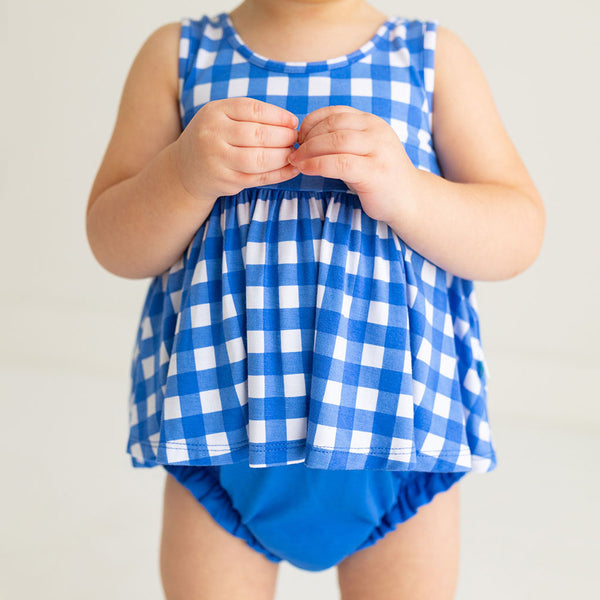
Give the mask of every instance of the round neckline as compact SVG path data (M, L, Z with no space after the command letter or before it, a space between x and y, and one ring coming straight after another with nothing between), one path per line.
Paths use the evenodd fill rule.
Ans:
M231 46L250 62L260 67L271 70L292 73L304 73L316 71L329 70L346 66L367 56L373 51L379 41L397 21L397 17L388 17L378 28L374 35L359 48L347 54L324 60L307 62L299 61L279 61L268 58L252 50L248 47L235 28L227 12L218 14L218 20L223 30L224 36Z

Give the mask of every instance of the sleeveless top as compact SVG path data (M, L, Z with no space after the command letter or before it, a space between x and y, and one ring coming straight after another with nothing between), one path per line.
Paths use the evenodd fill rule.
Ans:
M497 467L487 412L488 367L482 351L474 283L444 271L408 246L385 222L374 220L362 210L359 198L341 180L301 174L283 183L244 189L236 195L220 196L178 262L150 282L132 352L128 452L134 467L153 467L161 464L220 465L247 460L252 468L305 462L311 468L487 472ZM245 45L226 13L181 21L179 64L179 94L182 129L206 102L241 95L276 104L303 118L318 107L343 104L380 116L395 130L415 167L441 176L431 134L436 22L389 17L365 45L345 56L317 62L280 62L261 56Z

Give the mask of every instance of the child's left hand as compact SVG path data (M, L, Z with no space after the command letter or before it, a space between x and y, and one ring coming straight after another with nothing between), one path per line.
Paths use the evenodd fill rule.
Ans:
M397 213L404 198L408 202L415 194L418 170L410 160L399 137L390 125L380 117L348 106L339 105L320 108L308 114L302 122L298 136L299 148L292 153L288 160L306 175L317 175L343 180L351 190L358 194L363 209L373 219L388 222Z

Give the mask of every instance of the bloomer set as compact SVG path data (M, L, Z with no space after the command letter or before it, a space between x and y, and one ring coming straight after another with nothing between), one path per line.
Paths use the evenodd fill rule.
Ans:
M473 282L444 271L406 245L386 223L372 219L362 209L359 197L340 180L299 174L291 180L220 197L179 261L151 282L141 315L133 356L127 449L134 467L163 466L208 509L219 524L273 561L285 559L303 569L318 570L330 567L354 551L371 545L468 472L488 472L497 466L487 413L487 366L482 350ZM382 117L395 130L415 167L441 175L431 137L436 22L390 17L361 49L336 59L308 63L272 61L252 51L244 43L225 12L216 16L182 20L179 68L181 122L184 129L204 103L244 95L281 106L302 118L319 107L343 104Z

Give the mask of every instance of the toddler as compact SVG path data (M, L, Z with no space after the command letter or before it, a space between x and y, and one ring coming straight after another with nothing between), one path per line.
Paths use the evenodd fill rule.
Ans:
M459 480L469 472L491 472L497 464L487 411L487 364L483 353L473 280L508 280L531 266L541 247L545 223L544 204L503 126L479 64L459 37L435 21L386 15L362 0L245 0L231 12L185 18L159 28L149 36L135 58L125 84L115 128L88 199L86 230L91 249L101 266L122 278L151 278L132 351L128 452L134 468L164 467L165 482L160 561L161 580L167 599L272 600L281 560L311 572L336 567L342 600L453 599L458 577L459 533Z

